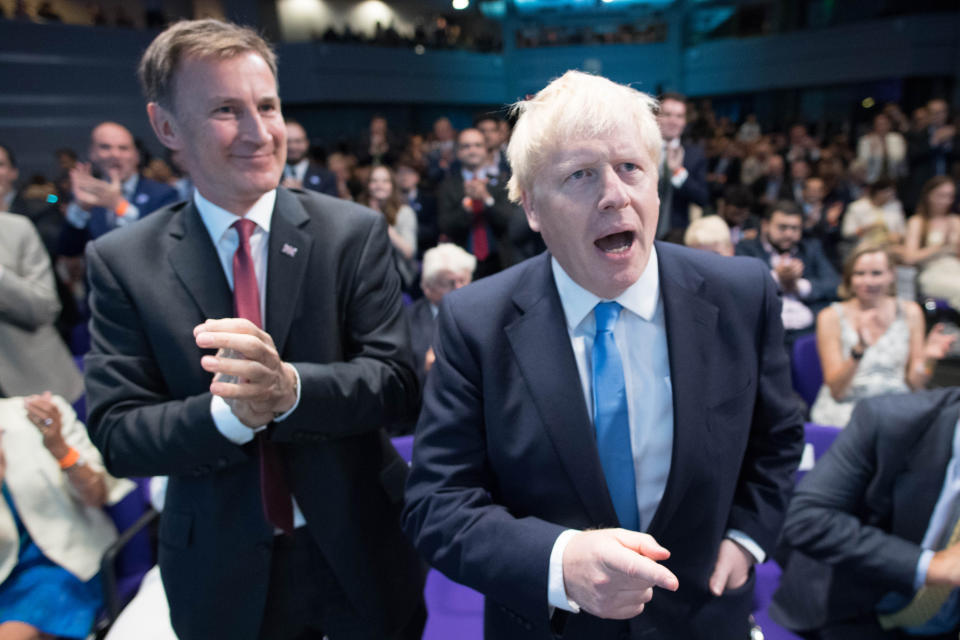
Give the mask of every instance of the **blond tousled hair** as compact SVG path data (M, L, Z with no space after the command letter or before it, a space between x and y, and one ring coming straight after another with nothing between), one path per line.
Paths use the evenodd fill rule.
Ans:
M551 82L533 97L513 104L512 111L518 118L507 150L508 160L513 173L508 185L510 200L520 202L522 193L531 191L533 181L550 153L567 141L610 136L639 135L655 165L659 168L662 140L656 117L658 103L654 98L628 86L619 84L600 76L571 70Z

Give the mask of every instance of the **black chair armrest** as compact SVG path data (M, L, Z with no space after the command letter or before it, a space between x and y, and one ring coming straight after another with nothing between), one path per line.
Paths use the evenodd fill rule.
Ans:
M101 576L105 608L107 617L105 629L110 627L118 616L125 603L120 602L117 585L116 566L117 556L126 544L145 527L158 518L159 513L152 508L148 508L133 524L120 534L117 540L104 552L101 562Z

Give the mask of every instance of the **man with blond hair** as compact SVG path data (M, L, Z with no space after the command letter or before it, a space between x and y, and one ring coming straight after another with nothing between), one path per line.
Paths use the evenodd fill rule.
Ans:
M416 406L417 386L384 217L361 207L313 192L278 188L286 156L286 131L277 94L276 60L269 46L254 31L215 20L179 22L157 36L139 65L150 121L160 141L180 156L196 187L193 198L93 242L87 250L91 286L92 350L87 362L89 429L111 472L124 476L168 475L170 479L159 530L159 564L174 629L181 640L330 638L360 640L419 638L424 619L421 564L400 530L398 517L407 467L379 427L408 416Z
M631 638L746 639L752 600L752 565L772 551L802 447L802 419L792 399L776 289L762 264L654 242L658 213L657 183L661 141L651 97L603 78L570 71L518 107L519 116L509 148L511 198L522 205L531 228L540 232L549 251L446 296L439 312L434 364L425 390L404 514L404 526L428 561L454 579L486 594L486 638L565 639Z

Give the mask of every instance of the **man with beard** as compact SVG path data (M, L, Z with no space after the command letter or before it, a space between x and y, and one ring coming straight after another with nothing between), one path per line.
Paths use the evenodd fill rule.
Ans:
M736 245L736 255L757 257L766 263L783 297L782 319L786 334L786 344L791 346L796 337L814 331L817 312L837 298L838 276L825 254L819 241L814 238L803 238L803 213L796 204L788 201L780 201L768 209L758 238L743 240Z

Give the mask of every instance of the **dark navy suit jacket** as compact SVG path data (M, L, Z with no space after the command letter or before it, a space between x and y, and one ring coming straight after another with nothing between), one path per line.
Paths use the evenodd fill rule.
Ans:
M551 639L547 587L549 557L556 538L564 530L619 526L604 475L547 252L446 296L441 305L434 348L437 358L428 376L407 489L404 526L424 556L445 575L485 593L487 638ZM741 639L747 636L753 582L718 599L709 594L707 585L721 540L729 528L742 530L768 552L773 549L802 447L802 418L792 397L777 291L767 271L758 261L718 256L658 242L657 247L673 389L674 444L669 481L648 531L673 554L664 564L678 576L681 588L675 593L657 590L644 612L629 623L632 638ZM582 613L567 617L564 639L619 637L625 625Z
M812 630L871 614L881 597L893 591L911 597L920 547L943 484L946 468L952 454L954 434L960 412L960 388L945 389L872 398L859 402L847 427L801 482L790 505L783 532L784 542L790 552L769 614L779 623L796 631Z

